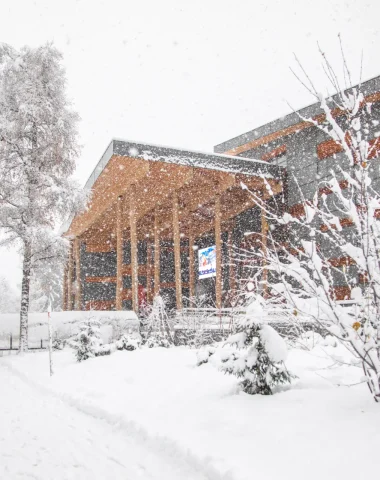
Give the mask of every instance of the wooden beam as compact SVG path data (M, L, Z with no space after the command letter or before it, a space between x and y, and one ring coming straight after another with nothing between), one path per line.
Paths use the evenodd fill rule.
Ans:
M151 276L151 264L152 248L152 244L149 238L147 241L147 254L146 275L146 299L148 304L152 301Z
M178 196L176 192L175 192L172 199L173 205L173 238L174 242L175 272L176 294L176 304L177 310L182 310L182 292L181 269L180 241L179 209L178 204Z
M128 190L130 186L139 182L149 173L149 161L133 158L123 156L113 155L92 188L93 193L87 209L80 214L75 216L66 235L80 235L86 230L106 212L116 202L119 195L123 195Z
M79 238L74 239L75 264L76 279L75 284L76 287L75 292L75 310L82 310L82 296L81 273L80 254L81 246L81 242Z
M123 200L123 196L119 196L117 200L116 211L116 257L117 261L116 284L116 310L122 310L122 301L123 279L122 269L123 267L123 232L122 228Z
M236 283L235 268L233 252L233 230L229 228L228 235L228 250L229 272L229 288L232 292L236 290Z
M73 280L73 242L74 241L70 240L69 255L68 264L67 295L68 299L67 304L67 308L70 312L73 308L72 296L73 292L72 290Z
M68 268L67 263L64 268L63 287L62 307L63 311L64 311L68 310L67 305L67 293L68 275Z
M221 310L222 306L222 251L221 228L221 202L220 195L217 195L215 199L215 234L216 256L216 308Z
M194 248L194 243L195 239L193 234L191 233L190 232L189 239L189 287L190 303L190 307L194 307L193 306L195 295L195 269Z
M160 237L159 224L158 209L157 206L155 210L154 227L154 296L159 295L160 291Z
M131 250L131 265L132 269L131 273L132 279L132 307L135 312L138 313L138 265L137 248L136 211L136 185L132 185L129 197L130 197L130 228Z

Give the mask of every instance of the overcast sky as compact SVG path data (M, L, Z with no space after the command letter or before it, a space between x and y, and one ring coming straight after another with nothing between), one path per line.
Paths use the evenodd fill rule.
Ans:
M289 66L295 66L293 51L297 54L322 91L326 86L318 55L317 41L329 55L337 70L342 69L337 34L341 33L346 53L355 81L359 78L360 56L364 51L363 80L380 74L379 54L380 36L380 0L268 0L264 1L250 0L156 0L142 1L118 0L98 1L94 0L62 1L3 0L0 21L0 41L19 47L25 44L36 46L51 40L63 52L68 82L68 93L81 117L80 136L83 147L76 174L77 178L84 183L112 137L211 152L214 145L259 126L289 112L288 102L296 109L314 101L290 73ZM19 259L14 252L0 250L0 275L6 276L15 287L20 282Z

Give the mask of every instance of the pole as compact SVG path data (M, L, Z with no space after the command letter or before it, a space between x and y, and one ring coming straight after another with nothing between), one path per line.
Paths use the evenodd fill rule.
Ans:
M52 335L51 314L51 309L52 311L51 304L51 288L50 286L50 291L48 309L48 334L49 342L48 340L49 358L49 366L50 376L54 375L53 374L52 350Z

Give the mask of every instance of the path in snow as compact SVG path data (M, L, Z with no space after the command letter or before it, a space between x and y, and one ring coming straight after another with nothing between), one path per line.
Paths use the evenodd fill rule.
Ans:
M60 399L42 392L27 383L4 365L0 361L0 478L6 480L26 479L51 480L104 480L108 479L119 480L155 479L176 480L180 479L203 480L221 478L216 474L203 472L186 461L179 461L164 452L160 455L150 449L138 439L122 430L114 428L103 420L91 417L66 404Z

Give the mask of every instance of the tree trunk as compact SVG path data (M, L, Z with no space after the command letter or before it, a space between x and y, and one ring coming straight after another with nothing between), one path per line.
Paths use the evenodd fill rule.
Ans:
M30 286L31 264L31 244L27 240L24 244L24 253L22 275L21 305L20 314L20 332L19 349L19 353L22 353L28 351L28 318L29 302Z

